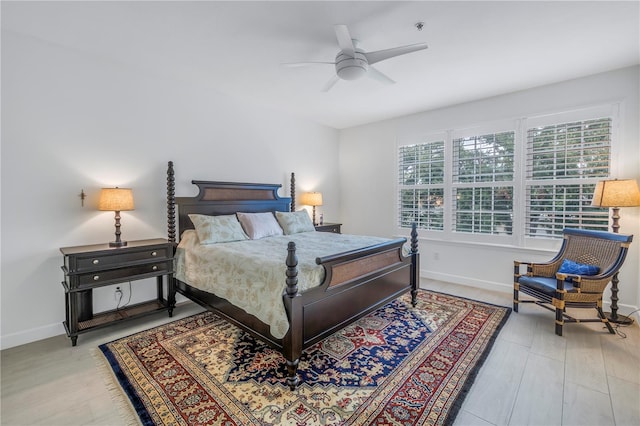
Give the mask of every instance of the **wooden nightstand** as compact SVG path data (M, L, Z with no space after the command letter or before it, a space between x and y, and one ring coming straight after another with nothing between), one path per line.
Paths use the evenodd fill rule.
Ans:
M102 244L60 248L64 258L63 272L64 279L66 319L63 323L74 347L79 334L120 321L138 317L161 310L168 310L171 317L176 300L165 300L163 296L163 277L167 277L169 296L175 293L171 291L173 267L173 258L174 244L164 239L152 239L148 240L129 241L127 246L114 248L106 244ZM157 276L157 299L94 315L93 310L92 289L109 285L143 279Z
M339 223L324 223L321 225L315 225L316 232L317 231L322 232L326 232L341 233L341 224Z

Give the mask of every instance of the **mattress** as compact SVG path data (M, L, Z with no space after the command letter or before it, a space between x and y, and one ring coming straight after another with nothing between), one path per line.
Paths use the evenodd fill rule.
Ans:
M286 268L287 246L290 241L296 242L296 253L298 260L298 287L301 292L320 285L324 281L325 268L315 263L316 258L332 255L390 241L386 238L321 232L306 232L290 235L273 236L256 240L249 240L210 244L201 244L194 230L187 230L183 234L177 249L175 259L175 278L191 286L223 298L269 325L271 334L277 338L282 338L288 330L289 325L283 301L283 293L286 287Z

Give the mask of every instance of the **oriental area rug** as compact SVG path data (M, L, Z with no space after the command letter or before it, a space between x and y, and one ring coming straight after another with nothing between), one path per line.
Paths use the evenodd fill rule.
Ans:
M412 308L409 294L390 303L304 351L297 370L302 384L292 392L287 386L285 360L280 353L213 313L205 312L117 340L100 346L101 358L114 381L114 390L120 393L134 424L154 425L444 425L452 423L478 371L511 310L507 308L420 289L417 308Z

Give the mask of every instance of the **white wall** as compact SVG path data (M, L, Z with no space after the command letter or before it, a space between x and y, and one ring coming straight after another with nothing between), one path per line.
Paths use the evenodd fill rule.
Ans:
M216 92L146 70L137 69L10 32L2 31L2 165L1 335L0 347L5 348L63 333L64 305L60 247L107 242L114 239L114 214L96 210L99 188L106 186L133 187L136 210L122 213L122 231L124 240L166 237L166 166L168 160L174 160L176 171L176 192L178 196L196 195L191 179L278 183L285 185L281 195L288 196L289 172L296 172L299 194L304 190L321 190L326 204L320 208L327 221L338 219L339 186L338 175L338 134L336 130L270 110L254 107ZM113 289L95 291L94 311L114 308ZM133 302L153 297L153 285L134 283ZM82 188L88 196L82 208L78 195Z
M64 298L59 247L111 241L113 237L113 213L95 211L100 186L132 186L137 210L123 213L123 238L130 240L165 236L165 171L167 160L174 160L177 174L176 189L177 195L195 195L190 179L231 180L288 183L288 172L297 172L298 192L321 189L326 204L321 209L327 222L341 221L345 232L387 236L396 234L396 140L400 137L489 121L620 100L624 106L618 176L640 178L638 115L638 67L345 130L337 131L274 111L255 107L216 92L148 70L136 69L89 54L70 50L15 33L2 33L1 281L0 347L5 348L63 333ZM444 241L422 241L422 275L506 291L511 288L511 265L513 258L546 258L548 252L499 247L475 246ZM639 253L636 240L621 276L621 313L639 305ZM640 236L639 208L622 210L622 231ZM95 311L113 308L112 289L96 292ZM134 285L134 302L153 296L153 285ZM82 188L89 195L82 208L78 194Z
M442 130L468 127L488 122L567 110L613 102L621 102L621 117L618 138L614 153L614 177L640 179L639 83L640 73L637 66L570 81L376 123L342 131L340 135L341 213L344 232L370 234L385 236L403 233L397 227L397 140L435 133ZM560 243L545 250L528 250L512 247L469 244L432 238L421 240L421 275L452 282L505 291L512 291L513 260L547 260ZM634 234L636 238L620 276L619 313L628 313L640 306L640 208L623 208L621 212L621 232Z

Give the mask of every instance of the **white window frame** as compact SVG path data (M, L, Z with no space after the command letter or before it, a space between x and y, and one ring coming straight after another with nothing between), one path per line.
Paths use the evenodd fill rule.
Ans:
M450 219L449 226L446 230L451 236L452 239L479 242L505 244L512 244L514 240L514 234L502 234L495 230L496 233L473 233L456 231L454 228L454 219L455 213L453 209L454 204L454 190L470 188L488 188L511 187L513 195L515 192L518 166L517 157L517 153L518 149L517 142L519 132L517 120L506 120L508 121L493 122L485 125L450 131L448 141L450 154L448 163L452 166L448 175L450 184L447 193L450 200L449 209L446 213ZM514 133L514 167L512 180L479 182L458 182L454 181L454 169L455 171L454 141L459 139L470 138L484 135L505 133L510 132Z
M445 203L447 198L446 188L447 184L447 179L451 179L449 170L450 166L447 161L448 156L447 151L448 147L447 142L447 133L434 133L404 140L402 143L397 144L396 151L396 183L397 191L396 189L397 198L396 219L399 227L402 220L401 216L402 212L402 190L420 190L443 189L443 197L442 202ZM400 159L400 149L401 147L425 144L439 143L444 141L444 170L443 183L425 183L421 184L405 185L401 183L401 179L399 175L401 162ZM443 230L420 228L420 232L425 233L430 233L441 234L447 227L447 221L446 210L443 204Z
M396 145L396 174L400 169L400 160L399 155L401 146L430 142L445 139L444 212L444 229L440 231L418 229L421 237L431 239L511 246L539 249L548 249L557 243L558 238L554 236L547 238L525 236L526 194L527 181L526 174L527 138L527 129L534 127L541 127L564 123L607 117L611 117L611 143L609 176L616 176L615 166L618 150L618 144L620 103L613 103L603 105L589 106L572 110L556 111L543 114L490 122L465 128L449 129L421 136L398 138ZM511 235L477 234L453 231L452 219L454 214L452 201L453 189L456 185L453 181L453 140L457 138L504 132L502 131L515 131L514 162L514 176L512 182L479 182L472 185L488 186L499 186L503 183L513 185L513 230ZM397 204L396 219L400 234L407 232L407 228L401 228L399 221L401 212L400 197L401 188L399 175L396 175L397 189L396 194ZM604 210L604 214L608 214L608 210Z
M535 248L547 248L549 240L554 241L561 237L552 235L547 237L533 236L527 236L526 219L528 202L527 197L527 187L535 183L540 183L544 180L529 179L525 167L528 146L528 129L603 118L611 118L611 123L609 165L609 175L585 179L580 183L589 184L615 176L615 162L617 147L620 106L619 102L605 105L590 106L573 110L557 112L523 118L522 123L522 139L524 146L524 151L522 155L522 170L521 185L519 191L522 195L522 202L518 204L520 209L518 213L522 221L520 229L521 234L519 240L521 246ZM556 179L547 181L559 185L577 183L576 179ZM602 216L608 218L609 214L608 209L602 209Z

